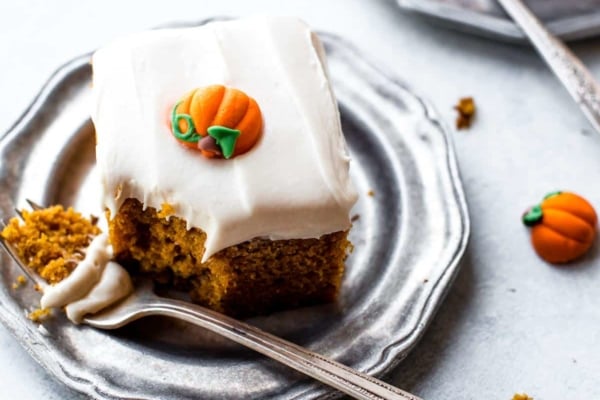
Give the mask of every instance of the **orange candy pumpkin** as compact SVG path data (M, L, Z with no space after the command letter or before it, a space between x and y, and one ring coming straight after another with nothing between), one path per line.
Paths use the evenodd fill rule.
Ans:
M211 158L221 156L228 158L243 154L250 150L260 138L263 125L262 114L256 101L240 90L222 85L213 85L192 90L186 94L173 108L171 116L171 127L173 135L184 145L201 151L203 155Z
M524 214L522 219L524 224L531 227L531 242L538 255L545 260L551 263L565 263L579 258L589 250L594 242L597 230L597 216L595 211L588 201L573 193L565 192L555 192L546 196L541 204L534 206Z

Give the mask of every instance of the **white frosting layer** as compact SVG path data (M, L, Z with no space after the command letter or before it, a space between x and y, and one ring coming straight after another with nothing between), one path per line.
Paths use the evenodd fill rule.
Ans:
M109 261L106 265L98 282L84 297L72 303L68 304L65 308L66 314L69 319L76 323L80 323L86 314L93 314L113 304L129 295L134 289L128 272L119 264L113 261Z
M108 238L106 234L102 234L95 237L86 250L84 260L80 262L70 275L65 279L52 286L46 288L41 299L41 308L60 307L84 297L94 286L100 279L105 266L112 256L111 248L108 244Z
M356 199L356 193L349 179L349 159L341 129L337 105L328 81L323 50L317 38L304 23L294 18L253 17L234 21L213 23L197 28L149 31L126 38L96 52L93 58L93 81L95 104L92 116L97 132L97 162L104 189L103 201L113 216L127 198L138 198L144 205L160 209L163 202L173 205L176 215L187 220L189 227L199 227L207 233L205 259L221 249L257 237L276 239L311 238L350 228L349 212ZM264 120L263 136L256 146L247 153L230 160L212 160L202 157L199 152L182 147L171 135L168 120L171 108L177 100L192 89L213 84L221 84L241 89L258 101Z
M86 314L94 313L122 299L133 291L133 286L129 275L125 269L115 262L109 261L112 256L112 250L108 242L107 234L100 234L94 239L86 250L85 257L68 277L53 286L47 286L41 299L41 308L61 307L66 306L67 318L78 324Z

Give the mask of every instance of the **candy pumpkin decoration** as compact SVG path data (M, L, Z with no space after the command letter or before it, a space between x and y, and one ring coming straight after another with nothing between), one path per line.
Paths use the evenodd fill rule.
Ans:
M592 206L583 198L573 193L565 192L554 192L546 196L541 204L534 206L525 213L522 219L524 224L531 227L531 242L538 255L545 260L551 263L565 263L580 257L590 249L596 236L597 215Z
M212 85L195 89L188 93L174 105L171 114L171 129L174 136L179 142L188 147L198 150L205 156L210 158L221 157L228 159L245 153L253 147L260 137L263 124L260 108L255 100L240 90L220 85Z

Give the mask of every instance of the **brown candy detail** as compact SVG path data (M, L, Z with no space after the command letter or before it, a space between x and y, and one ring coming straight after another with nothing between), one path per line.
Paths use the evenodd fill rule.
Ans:
M198 148L205 157L210 158L223 158L222 153L220 148L217 144L214 138L210 136L204 136L197 144Z

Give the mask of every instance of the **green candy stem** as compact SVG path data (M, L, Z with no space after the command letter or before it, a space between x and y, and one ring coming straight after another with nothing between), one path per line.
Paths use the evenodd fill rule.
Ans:
M191 143L197 143L200 139L200 135L197 134L193 121L190 115L186 114L177 114L176 110L178 106L181 102L174 105L171 115L171 123L174 136L179 140ZM181 132L179 128L179 122L183 118L187 123L187 128L186 132Z
M552 197L559 195L563 192L561 191L556 191L549 193L546 195L545 195L543 199L545 200Z
M541 221L543 217L543 211L540 205L536 205L529 210L523 215L522 219L523 223L527 226L533 226Z
M208 135L215 139L215 142L220 146L224 158L229 159L233 154L235 149L235 145L237 140L241 133L241 130L231 129L223 126L215 125L207 128Z

